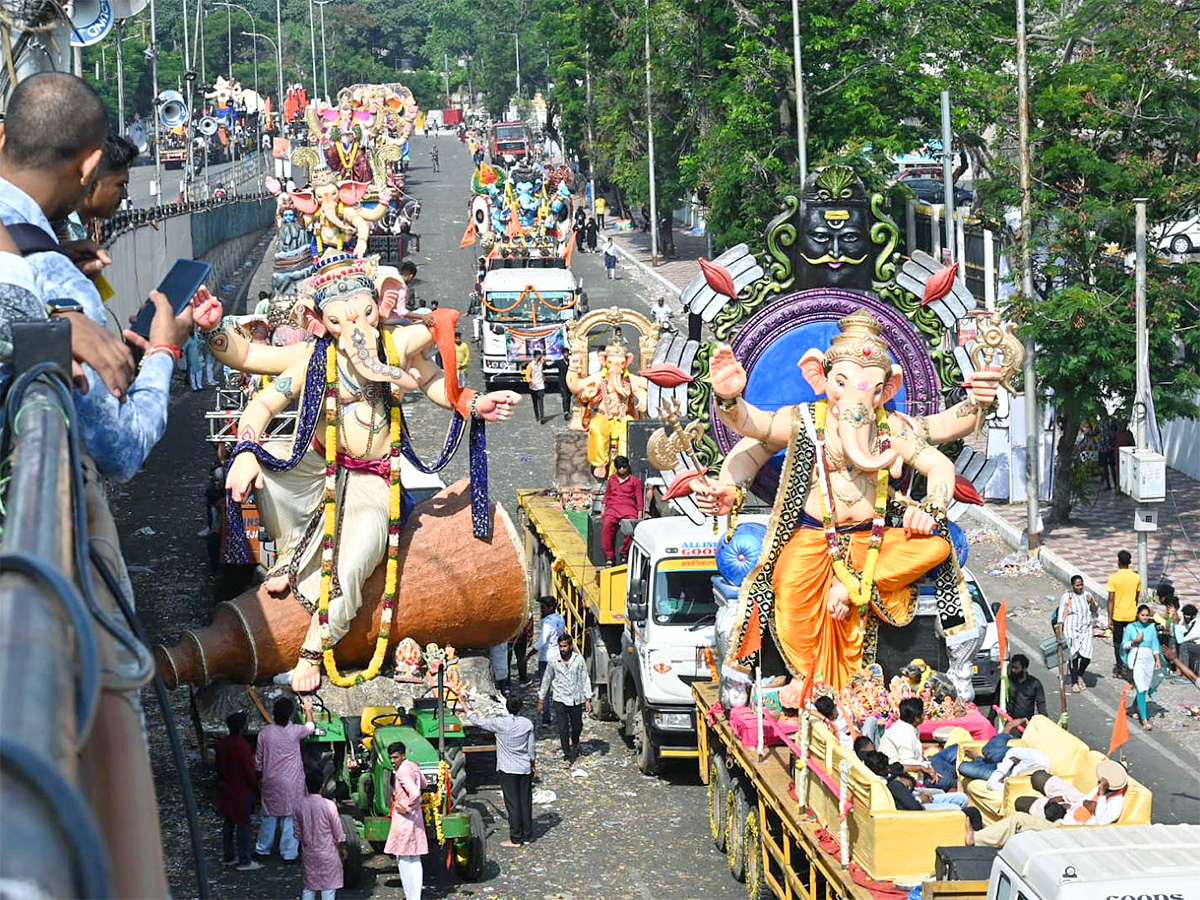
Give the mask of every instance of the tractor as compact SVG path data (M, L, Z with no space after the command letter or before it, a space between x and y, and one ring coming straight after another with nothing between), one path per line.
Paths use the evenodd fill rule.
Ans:
M464 807L467 777L463 722L434 697L414 699L411 711L393 706L367 706L355 720L333 713L314 694L316 731L301 745L305 766L322 770L326 777L324 795L338 802L347 839L344 880L348 889L361 883L367 846L380 853L389 833L393 770L387 749L396 740L405 743L408 758L419 766L429 785L423 804L430 851L465 881L481 880L486 867L486 836L481 812Z

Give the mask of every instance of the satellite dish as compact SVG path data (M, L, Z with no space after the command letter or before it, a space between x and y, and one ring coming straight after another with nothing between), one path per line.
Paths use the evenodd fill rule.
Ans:
M77 47L82 47L94 45L104 39L112 29L117 17L109 0L75 0L71 21L70 45Z
M111 0L111 5L114 17L119 20L132 18L148 6L150 0Z

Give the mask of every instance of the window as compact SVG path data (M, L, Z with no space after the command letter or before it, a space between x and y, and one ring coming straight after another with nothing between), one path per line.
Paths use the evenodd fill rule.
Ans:
M1002 872L997 882L994 900L1010 900L1012 893L1012 885L1007 874Z
M542 293L540 302L535 292L493 291L485 295L485 317L487 321L499 324L522 323L545 323L566 322L572 320L575 297L573 292L552 292Z
M654 620L656 624L689 625L715 620L716 606L711 579L716 570L712 560L668 559L659 563L656 574L654 589Z

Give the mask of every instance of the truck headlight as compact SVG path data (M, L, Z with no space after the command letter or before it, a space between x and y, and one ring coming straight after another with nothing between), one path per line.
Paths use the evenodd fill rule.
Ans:
M690 713L684 712L654 712L652 718L655 727L662 730L673 730L688 731L692 730L692 717Z
M990 648L989 653L989 658L994 662L1000 662L1000 655L999 644L997 643Z

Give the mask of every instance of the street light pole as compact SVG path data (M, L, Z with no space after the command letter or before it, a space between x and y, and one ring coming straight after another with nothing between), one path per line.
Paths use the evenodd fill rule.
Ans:
M645 0L645 26L644 30L645 48L645 69L649 177L651 249L651 264L656 267L658 263L658 219L655 168L655 157L652 118L652 109L650 39L650 1Z
M1026 302L1032 304L1034 299L1031 240L1032 236L1031 161L1029 130L1029 96L1025 0L1016 0L1020 201L1021 211L1020 235L1021 265L1021 292ZM1039 453L1040 441L1034 342L1031 338L1025 340L1024 379L1026 443L1026 476L1028 552L1031 557L1036 557L1040 548L1040 484Z
M1148 361L1149 356L1147 324L1146 271L1146 211L1148 198L1136 198L1135 251L1135 322L1136 364L1135 368L1136 398L1134 406L1135 446L1137 451L1146 450L1150 392ZM1137 564L1143 590L1148 583L1148 531L1143 527L1137 527ZM1137 518L1141 519L1148 510L1139 500Z
M231 7L225 3L227 11L227 34L228 48L227 52L228 56L228 70L231 83L234 78L233 74L232 41Z
M326 39L324 7L334 0L314 0L320 8L320 16L321 20L320 24L322 41L321 40L323 80L324 95L326 103L330 102L328 78Z
M279 132L282 137L284 132L284 102L285 98L284 91L283 64L283 43L281 9L281 0L276 0L277 28L277 36L274 45L277 56L278 88L279 92L278 101L278 110L280 126Z
M792 0L792 31L794 74L796 93L796 107L798 154L798 161L801 184L807 179L807 172L806 128L804 114L803 84L799 22L799 0Z
M280 117L280 125L279 136L283 137L283 81L282 68L280 65L277 70L279 98L278 107L278 113ZM250 32L242 32L242 36L250 36L252 40L260 38L266 40L271 44L277 55L280 59L279 49L278 45L267 36L263 34L252 31ZM282 169L280 173L282 176Z
M161 205L162 189L161 179L162 175L161 158L161 120L159 104L158 53L156 35L156 5L155 0L150 0L150 41L149 50L151 62L152 91L154 100L152 105L154 122L155 148L155 182L158 204Z
M319 94L319 86L317 78L316 48L315 35L315 19L313 5L313 0L309 0L310 36L312 68L312 77L313 89L312 96L314 104Z
M516 78L516 91L518 100L521 96L520 54L519 43L519 32L514 32L515 46Z

